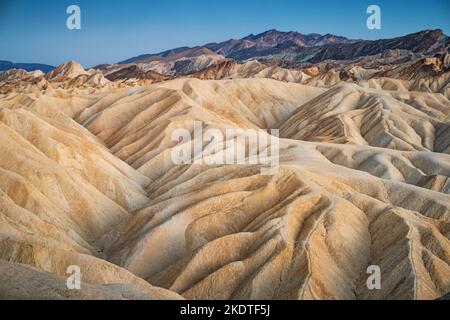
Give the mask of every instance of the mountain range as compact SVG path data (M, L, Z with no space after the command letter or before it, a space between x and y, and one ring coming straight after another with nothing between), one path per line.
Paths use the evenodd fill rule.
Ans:
M352 61L376 55L392 56L396 51L397 60L402 61L439 52L449 44L449 39L440 29L423 31L392 39L370 40L356 40L330 34L323 35L312 33L307 35L296 32L283 32L272 29L256 35L252 34L241 39L232 39L218 43L210 43L195 47L181 47L154 54L145 54L130 58L112 65L104 63L93 68L103 72L107 76L125 67L144 78L149 76L147 71L152 71L163 76L179 76L188 75L229 60L233 60L240 63L250 60L256 60L262 63L280 66L286 68L296 68L321 63L325 61ZM38 64L13 63L8 61L0 61L0 71L16 68L28 71L40 70L46 73L52 70L53 66ZM126 70L122 70L119 75L110 75L114 79L126 75ZM130 69L132 65L138 66Z
M431 53L441 48L448 42L448 38L443 34L441 30L427 30L416 33L396 38L370 41L366 40L351 40L341 37L329 35L319 42L308 42L304 43L296 41L297 37L295 36L286 37L284 41L274 41L272 46L263 47L254 45L248 48L231 51L228 56L238 60L256 59L265 61L270 60L284 65L295 66L302 63L318 63L327 60L350 60L364 56L369 56L392 50L407 50L416 53ZM267 38L263 35L261 39Z
M233 39L219 43L210 43L205 45L192 48L188 47L182 47L166 51L156 54L147 54L128 59L119 63L132 63L146 61L146 59L154 57L162 57L181 56L190 57L211 52L239 60L249 59L258 56L264 57L270 53L281 53L288 50L292 51L309 50L313 47L318 47L320 52L325 49L353 48L360 49L349 56L344 52L342 57L338 60L346 60L357 56L377 54L386 50L401 49L424 53L431 52L448 43L448 37L439 29L434 30L426 30L404 36L391 39L373 40L355 40L329 34L324 35L316 34L310 34L304 35L297 32L283 32L275 30L270 30L257 35L250 35L241 39ZM316 62L321 61L326 58L332 58L333 54L329 53L329 57L323 54L315 58ZM205 48L211 51L204 50Z
M121 62L122 64L144 62L156 57L164 58L173 57L189 57L196 56L200 54L219 54L225 57L234 57L239 59L239 56L244 55L248 49L252 49L252 52L260 52L272 48L283 47L287 45L293 45L303 47L321 46L335 44L350 44L358 41L342 37L329 34L324 35L316 34L310 34L304 35L297 32L283 32L273 29L256 35L252 34L241 39L232 39L218 43L210 43L205 45L192 48L188 47L182 47L166 51L156 54L146 54L131 58Z
M282 32L275 30L270 30L257 35L250 35L241 39L233 39L219 43L212 43L191 48L187 47L182 47L155 54L145 54L122 61L115 65L106 65L96 66L101 70L109 69L117 71L121 65L137 65L144 71L152 70L166 76L181 76L191 74L229 60L233 60L240 63L250 60L254 60L266 64L279 66L290 69L312 65L328 61L337 61L346 62L376 55L392 56L393 54L397 55L397 60L403 62L412 58L429 55L443 50L449 44L449 39L440 29L435 30L427 30L392 39L372 40L355 40L329 34L324 35L314 34L305 35L295 32ZM388 63L392 62L391 58Z

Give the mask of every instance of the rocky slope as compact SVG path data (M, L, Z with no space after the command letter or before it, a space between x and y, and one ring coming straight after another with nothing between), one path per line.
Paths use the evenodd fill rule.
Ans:
M205 47L196 47L192 48L181 48L168 51L157 54L147 54L136 57L120 62L118 67L121 65L137 65L145 71L152 71L167 76L172 76L176 75L180 76L196 72L209 67L212 65L222 62L227 59L222 55L218 54Z
M170 298L209 299L436 299L450 292L450 102L442 93L413 91L403 83L427 78L415 64L409 66L416 74L413 79L384 77L398 84L398 88L362 84L350 78L343 82L340 73L336 83L319 84L321 69L288 70L253 62L245 63L224 62L190 78L177 79L142 85L117 82L86 82L94 74L68 62L45 76L16 71L1 75L0 116L0 298L166 299ZM200 121L204 129L215 129L223 133L228 129L280 129L279 167L268 175L261 175L261 164L208 165L200 163L177 165L170 158L178 143L172 139L172 132L179 127L194 131L194 121ZM82 291L70 291L64 285L68 265L79 265L83 276ZM377 264L382 272L382 290L368 290L366 268ZM443 72L446 58L423 62L435 72ZM357 65L353 72L363 78L366 73ZM226 153L226 144L217 144L217 152ZM197 158L204 150L197 150L190 157ZM395 76L404 75L401 69L395 71Z
M268 66L258 62L259 61L248 61L243 63L239 63L229 60L200 71L190 75L190 77L206 80L234 79L245 78L265 78L296 83L303 83L312 77L301 70L287 69L275 66Z
M27 72L22 69L11 69L0 73L0 93L19 92L29 92L33 91L37 92L59 88L71 89L72 88L84 89L91 91L105 87L110 83L99 70L92 69L86 70L77 62L71 61L59 66L46 74L39 71ZM109 84L116 87L119 84Z

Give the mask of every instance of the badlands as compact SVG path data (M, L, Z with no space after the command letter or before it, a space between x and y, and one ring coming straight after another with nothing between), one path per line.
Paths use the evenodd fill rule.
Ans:
M31 299L438 299L450 292L450 113L448 60L447 56L403 64L373 76L373 70L357 66L347 70L289 69L252 62L238 63L226 61L187 76L171 79L144 73L144 78L122 81L118 75L108 80L100 70L86 70L75 62L66 63L46 74L13 69L0 73L0 299L26 298ZM259 130L280 129L279 168L270 175L261 175L259 165L175 165L169 156L178 143L170 138L176 128L192 129L193 121L200 121L205 129L237 128ZM67 267L80 266L82 278L81 290L69 290L66 285ZM367 267L377 265L381 271L381 290L370 290L367 286ZM432 63L437 73L423 72Z

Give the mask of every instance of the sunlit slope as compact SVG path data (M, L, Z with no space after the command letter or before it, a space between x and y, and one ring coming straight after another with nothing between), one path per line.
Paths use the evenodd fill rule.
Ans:
M413 92L401 93L376 90L364 89L354 84L342 84L333 87L300 108L282 124L280 128L282 137L300 140L329 142L342 144L348 143L408 151L431 151L448 153L450 149L450 103L446 98L439 94Z
M115 225L127 219L133 210L149 201L144 188L149 180L109 153L109 151L86 130L66 116L60 115L59 120L48 118L23 108L15 109L2 108L0 112L0 173L0 258L7 261L28 264L42 270L64 277L68 266L79 265L83 271L83 281L92 284L126 284L143 286L143 291L152 292L153 288L147 283L128 272L103 260L102 249L95 244L96 240ZM66 283L61 282L53 284L49 283L49 288L59 288L61 297L69 297L70 293L61 285ZM110 297L118 296L121 291L127 291L119 287L110 292ZM3 289L17 286L18 284L4 282ZM99 296L108 296L106 287L99 291ZM147 297L158 298L159 292L155 292ZM27 272L23 277L40 277ZM30 291L28 297L41 297L40 293L36 296ZM48 297L58 298L58 295L49 292ZM25 298L23 289L17 297ZM13 264L7 268L14 268Z
M250 80L258 84L269 82L271 86L259 91L245 79L245 94L234 88L243 81L208 81L179 80L152 86L144 96L152 103L142 103L144 93L116 104L95 110L98 114L84 124L118 155L152 180L147 189L151 202L105 236L105 243L113 243L106 251L109 260L156 284L171 289L189 298L420 298L434 298L448 290L449 266L449 247L448 234L449 212L448 180L449 174L449 155L427 152L432 150L447 151L436 140L434 125L445 125L448 103L444 100L432 103L433 96L424 96L425 107L413 107L389 93L369 91L353 86L339 86L317 96L308 102L299 101L297 107L290 109L267 102L277 93L278 99L290 84L266 80ZM257 166L177 166L170 162L170 126L188 126L193 119L203 121L204 126L258 128L276 127L280 122L282 136L286 125L294 121L299 114L307 113L300 123L316 120L316 129L326 124L320 116L326 113L344 116L346 111L362 106L361 99L381 110L379 118L367 116L360 123L380 121L381 130L364 136L374 144L391 149L372 148L357 130L360 140L350 141L356 146L335 144L347 142L325 138L316 140L333 143L307 143L284 140L281 169L274 177L261 176ZM387 101L386 122L400 121L413 123L402 127L409 134L414 126L428 144L414 143L409 140L382 144L376 135L389 135L389 126L383 124L383 100ZM380 265L389 285L380 291L372 292L365 287L366 267L372 264ZM269 121L268 113L282 114ZM299 92L312 88L296 85Z
M144 298L146 290L157 290L159 297L180 297L202 299L434 299L450 291L450 158L448 154L449 102L442 94L382 91L349 84L321 88L266 79L207 80L178 79L148 86L125 88L106 87L90 92L82 88L13 93L1 96L0 148L1 232L0 258L10 262L2 268L15 268L29 278L35 271L14 263L22 263L52 273L38 275L52 287L61 285L68 264L77 264L87 272L86 282L93 285L117 284L132 297ZM193 129L193 121L200 121L204 129L215 128L223 132L230 128L259 129L280 128L280 167L270 175L261 175L260 165L175 165L170 154L177 143L170 135L175 128ZM371 291L366 287L367 269L371 265L381 266L382 289ZM88 288L85 296L92 297L94 288L99 297L115 297L117 287L105 293L103 287ZM144 291L135 286L149 286Z

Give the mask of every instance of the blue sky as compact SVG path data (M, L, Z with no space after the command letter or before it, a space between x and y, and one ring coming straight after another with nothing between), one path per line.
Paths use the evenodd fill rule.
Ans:
M10 60L16 62L35 62L57 65L70 60L75 60L88 67L101 63L113 63L144 53L153 53L181 46L191 46L226 40L230 38L240 38L252 33L256 34L274 28L283 31L297 31L303 33L329 33L355 38L369 39L388 38L427 29L441 28L448 36L450 32L450 0L374 0L370 1L362 0L226 0L128 0L124 1L112 0L57 0L0 0L0 60ZM366 9L371 4L380 5L382 12L382 30L370 30L366 28ZM82 30L67 30L66 25L66 9L71 3L81 7Z

